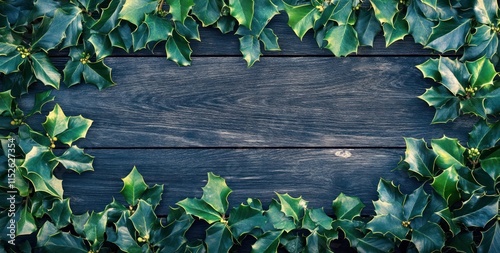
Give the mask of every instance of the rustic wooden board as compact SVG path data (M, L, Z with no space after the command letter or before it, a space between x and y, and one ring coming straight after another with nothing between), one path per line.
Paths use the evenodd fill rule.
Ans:
M364 57L348 58L316 57L266 58L252 68L247 68L242 60L236 57L209 57L195 58L193 66L186 68L178 67L162 58L140 57L111 58L107 61L112 68L117 86L101 91L90 85L81 85L55 92L56 100L68 115L80 114L95 121L86 139L79 144L84 147L315 147L404 147L403 137L429 138L441 138L445 132L465 142L473 121L464 120L457 124L430 125L435 110L416 97L433 83L423 79L422 75L414 66L424 61L426 57Z
M295 197L301 196L309 202L309 207L324 207L328 214L332 214L331 202L342 192L351 196L358 196L365 204L364 214L373 214L373 207L371 201L377 199L376 187L381 177L402 185L402 190L407 192L416 188L416 181L407 177L406 173L400 171L392 172L404 154L404 149L207 149L194 148L189 149L132 149L128 150L112 149L99 150L95 149L85 150L96 157L95 164L96 171L80 174L65 171L62 176L65 195L71 199L71 206L74 212L79 213L89 210L101 210L111 201L113 196L120 201L124 201L120 194L122 183L120 179L126 176L135 165L148 184L166 184L162 203L158 210L160 215L166 215L169 206L187 197L201 197L202 193L201 187L205 186L208 172L212 172L225 178L229 186L233 191L229 198L230 206L237 206L249 197L258 198L266 205L276 196L274 192L287 193Z

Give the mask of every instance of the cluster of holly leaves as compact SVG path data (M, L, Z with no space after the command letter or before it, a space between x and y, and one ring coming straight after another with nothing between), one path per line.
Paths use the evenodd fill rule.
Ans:
M358 0L95 0L0 0L0 177L2 181L0 188L0 252L221 252L238 251L242 245L249 244L251 252L343 252L336 246L343 245L357 252L499 252L500 238L499 198L500 154L500 83L498 79L500 18L497 0L372 0L363 3ZM364 205L358 198L341 194L332 202L333 215L327 215L322 208L308 208L306 200L279 193L269 204L263 205L260 200L249 198L246 202L232 208L227 199L231 191L223 178L210 173L201 198L186 198L170 209L166 217L158 217L155 212L162 198L163 185L148 186L135 168L123 178L122 194L127 203L112 202L102 210L76 214L71 211L70 200L64 197L61 175L65 169L80 173L93 170L93 158L73 143L84 137L93 122L81 116L67 116L56 103L41 126L29 126L30 118L41 112L44 105L55 100L49 90L35 95L29 107L19 103L21 95L26 97L30 85L37 82L58 90L62 82L68 86L84 83L92 84L101 89L114 85L110 69L103 61L116 50L131 52L163 46L168 59L184 66L191 64L190 40L200 40L199 25L238 35L243 58L250 66L260 59L261 50L279 50L278 38L268 24L275 15L287 15L289 25L300 39L310 32L320 47L328 49L336 56L345 56L357 52L359 46L372 46L375 37L382 32L387 46L408 36L421 45L440 53L457 52L453 58L441 57L430 59L418 66L424 76L436 82L419 97L437 110L432 123L447 123L466 113L478 118L464 147L457 139L445 137L427 142L421 139L406 138L406 153L398 167L422 182L422 186L410 193L403 194L395 184L381 179L377 188L379 199L373 202L375 213L372 217L360 217ZM69 57L61 73L51 61L65 53ZM204 237L194 239L189 236L191 228L206 226ZM10 232L11 220L15 221L15 232Z

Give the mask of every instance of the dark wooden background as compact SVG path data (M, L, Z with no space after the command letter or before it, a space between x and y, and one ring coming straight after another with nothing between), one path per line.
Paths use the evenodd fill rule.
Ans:
M163 201L158 211L161 215L167 214L167 208L186 197L200 197L210 171L225 178L233 191L229 198L232 207L251 197L261 199L266 206L279 193L288 193L294 197L303 196L311 207L324 207L328 214L332 214L331 202L342 192L348 195L360 197L367 207L363 213L368 216L374 212L371 201L377 199L376 187L380 178L394 180L406 193L418 185L403 172L393 170L404 156L405 148L404 137L426 138L458 137L464 145L473 122L469 118L446 124L430 125L435 110L417 97L433 84L414 67L436 54L414 43L410 36L386 49L383 37L378 37L373 48L361 47L357 55L336 59L329 51L319 49L310 32L301 42L286 24L287 18L284 13L272 21L271 26L279 37L281 52L265 52L260 62L248 69L239 51L238 37L234 35L223 35L213 28L201 28L201 42L192 42L193 60L191 67L179 67L167 60L161 46L154 53L146 52L127 54L119 52L105 61L111 67L117 86L101 91L90 85L82 85L54 92L56 99L67 115L82 115L95 121L86 139L75 143L95 157L95 171L80 175L70 172L63 172L65 195L71 199L71 207L76 214L89 210L101 211L114 197L123 202L120 192L123 179L135 165L149 184L165 184ZM67 59L61 56L53 56L61 69Z

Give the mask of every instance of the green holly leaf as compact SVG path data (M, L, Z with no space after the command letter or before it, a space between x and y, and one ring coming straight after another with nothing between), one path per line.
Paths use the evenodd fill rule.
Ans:
M128 24L124 23L113 30L109 33L108 37L110 41L112 46L115 47L120 48L127 52L129 52L129 50L132 46L132 30Z
M43 176L39 173L32 172L28 172L28 173L26 177L29 181L30 180L34 187L36 193L37 192L44 192L50 194L50 195L58 198L61 199L63 198L63 193L62 180L57 179L56 177L52 175L53 176L47 177Z
M244 35L242 36L249 35L253 35L259 38L263 31L266 26L275 15L279 14L278 7L270 0L254 0L255 4L254 15L251 21L251 29L244 26L240 26L235 34Z
M187 17L184 23L185 24L183 24L179 22L174 22L175 26L175 31L180 35L189 40L194 40L201 41L198 27L200 26L198 24L191 16Z
M205 27L214 24L220 18L221 14L221 10L223 5L223 1L221 0L194 0L194 5L192 8L192 13L201 21L203 26Z
M484 119L486 119L486 109L484 105L485 100L484 98L476 97L471 97L471 98L464 100L460 101L460 110L465 114L472 114L480 117Z
M254 14L254 0L229 0L230 15L234 17L239 23L241 25L245 26L249 29L252 29L251 25Z
M287 194L277 194L278 197L280 201L281 206L281 210L286 216L291 217L293 218L295 222L300 222L298 221L302 218L307 207L307 201L303 200L302 197L296 198L294 198Z
M124 178L122 178L124 185L120 192L124 197L127 202L128 203L133 206L137 205L138 202L144 192L148 187L144 180L142 176L138 171L135 166L134 166L130 173Z
M101 212L94 212L90 215L86 221L83 226L83 233L88 241L93 243L94 244L105 241L105 237L107 218L107 214L106 210Z
M439 62L438 69L440 73L441 79L441 83L446 87L455 95L465 95L465 91L464 87L468 86L471 76L467 69L465 65L457 60L458 59L452 60L445 57L440 57Z
M67 169L72 170L80 174L86 171L93 171L94 169L92 165L94 157L84 153L83 149L81 149L76 146L72 146L67 150L60 156L55 159L62 164Z
M179 250L187 241L185 234L194 222L193 218L185 213L181 208L176 208L178 209L171 208L169 214L168 213L169 220L167 220L167 226L161 229L152 229L151 241L156 245L162 245L161 252L178 252ZM172 218L173 215L176 218Z
M69 87L80 83L82 75L84 69L84 65L79 61L69 60L66 64L64 69L63 70L64 77L63 82Z
M214 252L221 253L228 252L233 245L232 237L231 233L226 225L222 223L215 223L206 230L205 244L207 245L207 252L210 253L216 253Z
M453 221L461 223L469 227L477 227L481 228L485 227L487 223L496 218L498 213L499 203L499 196L492 196L473 194L471 198L464 202L462 207L459 209L454 211L454 216Z
M430 48L442 53L452 50L456 51L465 44L465 40L470 31L471 27L471 20L466 18L462 19L454 18L446 21L440 20L437 26L432 28L432 32L429 38L427 43L426 48Z
M63 232L59 232L55 234L50 236L48 240L41 246L46 252L67 252L84 253L88 253L88 250L84 242L83 238L75 236L69 233Z
M96 32L92 32L90 36L87 40L93 47L96 54L96 60L101 60L108 56L109 56L113 53L113 49L112 44L107 34L98 33Z
M85 118L80 115L78 116L71 116L69 117L68 126L66 130L65 130L61 133L56 135L59 141L70 146L75 141L81 138L85 138L88 131L93 121Z
M58 104L56 104L53 110L47 115L46 120L42 125L47 133L51 138L56 136L62 133L68 129L69 124L69 120L70 118L66 116L61 108Z
M169 12L172 16L172 20L177 21L181 23L183 23L187 16L188 16L189 12L194 5L194 1L192 0L168 0L166 1L169 6Z
M435 223L427 222L426 224L418 229L414 229L412 233L411 242L413 242L418 250L418 252L432 252L441 250L445 244L445 238L446 240L445 234L439 225Z
M319 252L332 253L332 252L329 247L326 236L321 235L317 233L319 232L315 231L314 230L311 234L306 237L306 247L305 252ZM273 251L271 252L275 252L277 251Z
M47 213L56 227L60 229L67 226L70 222L72 211L70 207L69 200L70 199L64 199L62 200L55 200L53 203L52 207L50 209L49 208Z
M459 175L456 170L454 166L451 166L443 171L439 176L435 177L431 185L438 194L446 200L449 205L451 205L460 199L460 192L458 191Z
M138 26L144 21L145 14L153 12L156 8L158 3L156 0L125 0L124 4L118 15L118 18L126 20L135 25Z
M257 240L252 246L252 253L272 253L277 252L278 247L280 244L280 238L282 234L282 231L270 231L260 236Z
M86 83L95 85L99 90L115 85L115 84L111 77L111 68L105 65L103 61L99 61L97 62L84 64L84 68L82 73L84 80Z
M0 92L0 115L7 113L3 116L7 116L7 115L11 116L12 114L12 107L14 99L14 98L11 94L11 90L5 90L7 91Z
M0 55L0 73L7 74L5 75L15 72L19 71L20 65L24 62L24 58L20 55L22 54L16 50L4 55Z
M342 56L346 56L351 53L356 53L359 45L359 40L358 40L356 31L353 26L349 25L342 25L340 26L335 26L328 30L324 39L329 43L324 47L331 51L334 55L338 57Z
M496 144L500 139L500 123L489 124L484 120L480 120L473 126L473 130L469 133L469 137L468 146L477 148L481 150L491 148L496 146Z
M411 1L411 2L407 9L406 15L404 19L408 22L408 30L414 39L415 43L418 43L422 45L426 45L429 38L432 32L432 27L435 26L433 22L425 17L418 5L417 1Z
M255 36L251 35L245 35L239 39L240 43L240 50L243 55L243 57L247 63L247 66L250 67L257 61L259 61L260 56L262 55L261 53L259 40Z
M130 219L141 237L149 236L153 226L157 221L157 217L151 205L140 198L137 205L137 208L134 213L130 217Z
M498 166L500 163L500 150L498 150L484 158L480 159L481 166L484 171L494 180L497 181L500 176L500 166Z
M355 21L355 19L353 15L353 2L349 0L340 0L335 3L335 8L333 12L333 13L329 19L331 19L337 22L337 25L354 25Z
M376 18L374 12L365 9L361 9L358 15L358 18L355 27L356 32L357 32L360 45L365 46L369 46L373 47L373 43L376 35L382 30L380 24Z
M441 82L441 75L439 71L439 65L440 59L432 59L432 58L421 64L416 66L422 73L423 74L425 78L430 78L434 80L436 82Z
M499 38L496 32L492 30L489 25L482 25L474 28L475 32L471 34L469 39L468 44L465 48L464 53L461 60L474 60L480 58L484 56L490 60L497 52L498 47L499 43Z
M138 51L142 49L146 48L146 46L148 38L148 26L144 23L143 23L137 27L137 29L132 32L132 43L134 51Z
M471 87L476 87L479 89L485 86L493 85L493 81L497 74L495 67L490 60L485 57L481 57L481 58L475 61L471 62L465 62L467 69L470 74L470 78L469 82Z
M451 93L448 89L443 86L434 86L426 90L426 92L422 95L417 98L419 98L423 100L430 106L437 108L437 109L442 108L451 100L459 99L457 97L452 94Z
M115 0L111 0L106 8L102 8L101 15L100 17L91 27L92 30L99 32L103 34L108 34L117 28L119 21L118 17L119 13L122 8L125 1Z
M271 204L270 204L268 209L265 213L265 215L274 229L281 230L283 230L288 233L289 232L293 230L296 226L292 218L288 216L284 215L286 214L281 211L281 206L276 200L272 200Z
M215 209L218 213L223 214L227 211L229 203L227 199L229 195L232 191L227 185L225 179L222 178L210 172L208 175L208 181L206 185L202 188L203 194L201 199Z
M237 207L232 209L229 216L228 223L227 223L232 234L236 239L240 238L244 234L250 233L254 228L259 228L264 226L264 224L267 220L262 211L249 206L241 204L241 205Z
M40 52L35 53L30 55L33 71L37 79L38 79L44 83L44 85L50 86L56 89L59 89L60 79L61 81L61 76L57 69L53 65L46 53Z
M153 14L146 14L146 17L144 22L147 26L149 31L147 39L146 44L152 42L157 42L167 40L169 36L172 36L173 31L173 27L170 22L166 19Z
M34 104L32 108L27 114L28 117L41 112L42 107L46 104L55 100L55 96L51 95L51 90L47 90L47 91L36 93L35 98ZM1 101L6 101L3 97ZM1 110L1 105L0 108L0 114L2 113ZM1 98L1 94L0 92L0 96Z
M380 200L384 202L395 204L403 205L405 196L400 192L399 185L397 188L392 181L390 182L386 180L382 179L380 179L377 188L378 195Z
M385 214L383 215L378 215L374 217L371 221L367 223L366 228L371 230L373 233L378 234L386 235L389 233L393 235L400 240L405 239L407 234L411 229L403 226L403 220L396 216L392 214Z
M128 212L122 212L121 216L115 224L116 234L114 235L108 232L106 233L108 237L108 241L116 245L123 251L131 253L141 253L143 252L141 248L137 243L135 239L135 232L133 227L129 228L131 222L129 218L130 218Z
M497 21L498 9L499 9L498 2L494 0L476 0L478 1L474 1L474 8L473 8L476 20L480 23L485 24L495 24L496 19Z
M333 210L335 214L337 219L348 220L352 220L356 217L360 216L362 210L365 206L358 197L352 197L348 196L341 192L338 197L334 200L332 204L333 206Z
M403 40L406 35L408 35L409 31L408 23L403 19L404 17L404 13L402 12L398 12L395 17L393 25L388 24L390 23L385 23L383 24L384 36L386 44L386 47L388 47L395 42L399 40Z
M193 215L208 222L210 224L216 222L221 221L222 215L211 206L201 199L191 198L187 198L176 203L180 206L185 210L187 214Z
M71 24L75 22L77 27L81 26L81 9L75 6L70 7L62 8L56 8L52 18L44 15L40 24L34 27L32 43L31 44L31 48L36 49L41 49L46 52L54 48L60 44L62 40L70 35L72 31L68 34L66 33L68 28ZM77 34L71 36L78 38L81 32L77 31L73 31Z
M391 26L394 27L394 21L393 23L394 18L398 11L398 2L393 0L371 0L370 2L373 9L376 17L379 21L382 24L386 23Z
M394 247L394 244L389 238L375 234L371 233L368 233L367 235L362 238L358 238L356 245L352 245L357 249L358 252L368 253L366 252L375 253L382 253L391 252Z
M425 193L425 192L422 185L421 187L417 188L414 192L407 196L403 207L404 217L407 221L414 219L415 217L419 217L422 216L425 209L426 208L429 201L429 195Z
M5 56L9 54L9 53L16 52L18 47L17 45L9 43L4 42L0 42L0 56Z
M466 149L459 143L458 139L454 138L449 138L445 136L440 139L432 139L431 144L433 150L437 155L436 161L436 165L442 168L447 168L453 165L455 168L466 167L465 162L464 153Z
M319 227L325 230L331 230L333 229L332 225L333 219L328 216L325 212L323 208L316 208L314 209L310 209L306 210L305 218L306 216L314 226L309 230L314 230Z
M404 161L408 163L410 167L409 170L423 177L431 177L435 175L434 163L436 159L436 154L428 148L426 143L423 139L405 138L406 148Z
M281 50L279 45L278 42L278 38L274 32L271 28L264 28L264 29L260 35L259 40L263 43L265 51L279 51Z
M26 205L22 205L21 207L19 221L18 219L17 224L16 229L17 227L16 234L17 236L24 235L29 235L37 231L37 226L35 220L33 216Z
M152 205L153 209L155 209L159 204L161 202L164 189L164 186L155 184L154 186L147 189L144 192L141 198L143 200Z
M171 60L181 66L189 66L191 63L191 55L192 51L186 38L180 35L175 31L167 40L165 47L166 49L167 59Z
M285 3L285 10L289 17L288 24L293 30L295 33L301 40L308 30L312 29L316 20L320 17L321 14L317 8L310 4L295 6L289 5Z
M480 243L477 249L479 253L498 252L500 251L500 226L499 222L496 222L493 226L486 231L480 233L483 235Z

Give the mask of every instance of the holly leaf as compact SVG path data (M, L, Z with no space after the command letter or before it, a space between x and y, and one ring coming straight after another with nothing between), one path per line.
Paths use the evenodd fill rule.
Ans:
M201 21L203 26L205 27L214 24L220 18L221 14L221 10L223 5L223 1L221 0L194 0L194 5L192 8L192 13Z
M193 215L208 222L210 224L216 222L221 221L222 218L221 214L210 205L203 200L194 198L187 198L183 200L176 203L180 206L185 210L187 214Z
M429 201L429 195L425 193L425 192L422 185L421 187L417 188L414 192L407 196L403 207L404 217L407 221L414 219L415 217L419 217L422 216L425 209L426 208Z
M227 211L229 203L227 199L229 195L232 191L227 185L224 179L210 172L208 175L208 181L206 185L202 188L203 194L201 199L215 209L218 213L223 214Z
M178 21L174 22L175 26L175 31L180 35L189 40L196 40L201 41L198 27L200 26L198 24L191 16L187 17L184 23L185 24L183 24L179 22Z
M444 20L439 21L438 25L432 28L432 32L425 47L430 48L442 53L452 50L456 51L465 44L465 40L470 31L471 27L471 20L467 18L461 19L453 18L453 19L442 21Z
M92 213L88 218L83 226L83 233L88 241L93 243L94 244L98 243L99 242L103 242L105 239L104 235L105 237L107 218L107 214L106 210L101 212L92 212Z
M478 247L478 252L482 253L493 252L500 252L500 225L497 221L493 226L486 231L480 233L483 235L480 243Z
M37 226L34 218L30 211L28 209L27 205L22 205L21 207L19 220L17 222L17 229L16 234L17 236L24 235L29 235L37 231Z
M180 35L175 31L167 40L165 47L166 52L167 56L167 59L171 60L181 66L189 66L191 63L191 55L192 51L186 38Z
M7 74L5 75L15 72L19 71L20 65L24 62L24 58L20 55L22 54L16 50L4 55L0 55L0 73Z
M351 53L357 53L357 49L359 45L359 40L358 40L356 31L353 26L349 25L343 25L339 26L335 26L328 30L324 39L329 43L324 47L331 51L334 55L338 57L342 56L346 56Z
M57 69L54 66L48 57L46 53L40 52L36 52L38 53L31 54L30 57L33 71L37 79L38 79L44 83L44 85L50 86L56 89L59 89L60 79L61 81L61 76Z
M221 223L215 223L206 230L205 244L207 245L207 252L227 253L233 245L232 237L231 233L225 224Z
M428 148L426 143L423 139L405 138L406 148L404 161L408 163L410 167L409 170L423 177L430 177L434 176L435 172L434 167L434 163L436 159L436 154Z
M469 80L471 76L467 69L465 65L457 60L458 59L452 60L445 57L440 57L438 67L439 73L440 71L441 80L440 82L446 87L455 95L465 95L465 91L464 87L467 87L469 83Z
M425 62L421 64L416 66L422 73L423 74L425 78L430 78L436 82L441 82L441 75L439 71L439 65L440 59L435 59L431 58Z
M451 94L449 90L443 86L434 86L426 90L426 92L422 95L417 98L419 98L423 100L430 106L437 108L442 108L451 100L459 99L458 98L452 94Z
M62 133L68 129L69 123L70 118L66 116L61 108L58 104L56 104L53 110L47 115L46 120L44 123L42 123L43 126L48 135L52 138Z
M70 116L69 119L67 129L62 132L63 133L57 134L57 136L58 140L63 143L68 145L69 147L75 141L81 138L85 138L88 131L93 121L85 118L80 115L78 116Z
M72 34L67 34L68 27L75 21L77 26L81 26L81 9L75 6L69 8L68 7L62 8L56 8L53 17L43 16L42 21L38 26L34 26L33 37L31 45L31 49L41 49L46 52L54 48L61 43L62 40ZM72 36L78 38L81 31L74 31L77 33Z
M146 24L148 28L148 35L146 43L164 41L162 40L167 40L169 36L172 36L173 31L173 27L170 22L166 19L153 14L146 14L146 18L145 19L144 24Z
M469 62L465 62L466 68L470 74L470 78L469 82L471 87L476 87L479 89L485 86L493 85L493 81L497 74L494 66L489 59L483 56L479 59L475 61Z
M111 0L106 8L102 8L101 15L99 19L92 25L91 29L95 31L99 32L103 34L107 34L111 33L114 29L118 29L119 19L119 13L122 8L125 1L115 0Z
M169 6L169 12L172 16L172 20L175 21L179 21L177 22L183 23L187 16L188 16L189 12L194 5L194 1L192 0L168 0L166 1Z
M51 90L46 90L48 91L41 92L36 94L34 104L32 108L27 114L27 116L30 116L41 112L42 107L46 104L55 100L55 96L51 95ZM3 99L2 97L2 101L8 101ZM0 109L0 114L2 113L1 110L1 106ZM1 94L0 92L0 96L1 98Z
M403 40L405 36L409 33L409 29L408 24L403 18L404 17L402 12L398 12L395 17L393 25L388 24L390 23L385 23L383 24L384 36L386 44L386 47L388 47L395 42L399 40Z
M247 66L250 67L257 61L259 61L260 56L262 55L261 53L259 40L255 36L251 35L246 35L240 38L239 37L240 45L240 50L243 55L243 57L247 63Z
M108 35L96 32L91 32L91 36L86 40L91 43L93 47L96 54L96 60L101 60L106 57L111 55L113 51L112 43L111 42Z
M373 47L373 43L376 35L382 30L380 24L376 18L374 12L365 9L361 9L358 15L358 18L355 27L356 32L357 32L360 45L365 46L369 46Z
M141 198L143 200L152 205L153 209L155 209L159 204L161 202L164 189L164 186L155 184L154 186L147 189L144 192Z
M145 14L153 12L156 8L158 3L156 0L126 0L121 10L118 15L118 18L126 20L135 25L138 26L144 21Z
M130 216L130 220L131 220L136 230L141 237L149 236L151 231L158 219L151 205L140 198L137 205L137 208L134 213Z
M494 180L497 181L500 176L500 166L498 166L500 163L500 150L498 150L484 158L480 160L481 166L484 171Z
M132 30L128 24L124 23L113 30L109 33L108 37L111 44L114 47L120 48L127 52L129 52L129 50L132 46Z
M278 38L274 32L271 28L264 28L264 29L261 34L260 33L259 40L263 43L265 51L279 51L281 50L278 43Z
M281 231L269 231L258 238L256 242L252 245L252 253L272 253L277 252L278 247L280 244L280 238L283 232Z
M9 90L5 90L7 91L0 92L0 115L1 115L5 113L7 114L4 116L11 115L12 115L12 107L14 99L15 98L11 95L11 91Z
M475 32L471 34L471 35L468 41L468 45L465 47L464 54L462 57L462 60L474 60L480 58L484 56L490 60L497 52L499 41L498 35L493 31L489 25L482 25L474 28Z
M138 51L142 49L146 48L146 46L149 34L148 33L148 26L144 23L143 23L137 27L137 29L132 32L132 43L134 51Z
M232 209L229 216L228 223L227 223L232 234L236 239L240 238L244 234L250 233L254 228L258 228L263 227L267 220L265 216L263 215L262 211L249 206L241 204L241 205L237 207Z
M327 240L329 240L324 236L317 233L319 232L315 231L314 230L311 234L306 237L306 247L305 252L319 252L332 253L328 244ZM277 251L272 251L275 252Z
M458 190L458 185L460 177L456 170L454 166L451 166L443 171L439 176L435 177L431 185L438 194L446 200L449 205L453 204L460 199L460 193Z
M60 156L55 159L62 164L67 169L72 170L80 174L86 171L93 171L94 169L92 165L94 157L84 153L83 149L81 149L76 146L72 146L67 150Z
M391 252L394 247L394 244L389 238L375 234L371 233L368 233L367 235L362 238L359 238L356 244L352 246L356 247L358 252L382 253Z
M408 30L414 39L415 43L419 43L422 45L426 45L429 38L432 32L432 27L435 26L433 22L425 17L418 5L417 1L411 1L411 2L407 9L406 15L404 19L408 22Z
M474 1L474 8L473 8L476 20L480 23L485 24L495 24L495 22L497 18L499 6L498 7L498 2L494 0L476 0L478 1Z
M254 14L254 0L229 0L230 15L234 17L239 23L241 25L245 26L249 29L253 29L251 25Z
M272 224L273 229L269 229L272 230L276 229L279 230L283 230L288 233L288 232L292 231L296 227L292 218L288 216L284 215L286 214L281 211L281 205L277 202L273 199L268 209L265 213L265 215L269 221L269 224Z
M112 234L108 232L107 233L108 238L107 239L108 241L113 243L119 247L123 251L133 253L139 253L143 252L141 248L137 243L135 239L135 231L129 229L129 223L131 223L130 219L128 212L122 212L121 216L117 222L115 222L116 232L112 237Z
M376 17L382 25L386 23L391 26L394 27L394 21L393 23L394 18L398 11L398 5L397 1L389 0L371 0L370 2L373 8Z
M68 252L83 253L87 253L88 251L84 242L83 238L75 236L69 233L63 232L58 232L57 234L51 235L47 241L41 246L46 252Z
M111 68L105 65L103 61L99 61L97 62L84 64L84 68L82 73L84 80L86 83L95 85L99 90L115 85L115 84L111 77Z
M43 177L40 173L34 172L28 172L26 178L28 178L34 186L35 192L43 192L47 193L52 196L62 199L63 197L63 193L62 180L57 179L56 177L52 175L48 177L44 176Z
M488 222L496 218L498 213L499 201L499 196L493 196L481 195L473 194L471 198L464 202L462 207L459 209L454 211L454 216L453 221L461 223L469 227L477 227L482 228L486 226Z
M447 168L453 165L455 168L466 167L465 162L464 153L466 149L459 143L458 139L454 138L449 138L445 136L440 139L433 139L431 142L432 150L437 154L436 165L442 168Z
M335 8L333 12L333 13L329 19L336 21L338 25L354 25L355 21L355 19L353 19L353 2L349 0L340 0L335 3Z
M432 252L441 250L445 244L445 238L446 240L445 234L439 225L431 222L427 222L426 224L418 229L413 229L412 235L411 242L413 242L418 250L418 252Z
M318 9L316 9L313 5L309 4L302 5L296 6L289 5L285 3L285 10L289 17L288 24L293 30L295 33L301 40L308 30L312 29L316 20L321 16L321 14Z
M334 200L332 204L333 206L333 210L335 214L337 219L346 220L352 220L356 217L360 216L362 210L365 206L358 197L352 197L348 196L341 192L338 197Z
M52 206L48 211L47 213L56 227L60 229L67 226L70 222L72 220L70 220L72 212L71 207L70 209L69 199L65 199L61 200L55 200L52 205Z
M254 0L255 2L254 13L253 17L251 21L251 29L244 26L240 26L235 34L244 35L242 36L249 35L253 35L259 38L263 31L266 26L275 15L279 14L278 7L270 0Z
M489 124L484 120L480 120L473 126L473 130L469 133L469 137L468 146L477 148L481 150L488 149L496 146L496 144L500 139L500 122L493 124Z
M373 233L385 235L389 233L401 240L405 239L407 234L411 229L402 225L403 222L404 221L392 214L385 214L383 215L378 215L374 217L371 221L367 223L366 228L371 230Z
M287 194L277 194L278 197L280 201L281 206L281 210L286 216L291 217L293 218L295 222L300 222L298 221L302 218L307 207L307 201L303 200L300 196L299 198L294 198Z
M134 166L130 173L124 178L122 178L124 185L120 192L124 197L127 202L132 206L136 206L139 200L144 192L148 187L144 180L142 176L138 171L135 166Z

